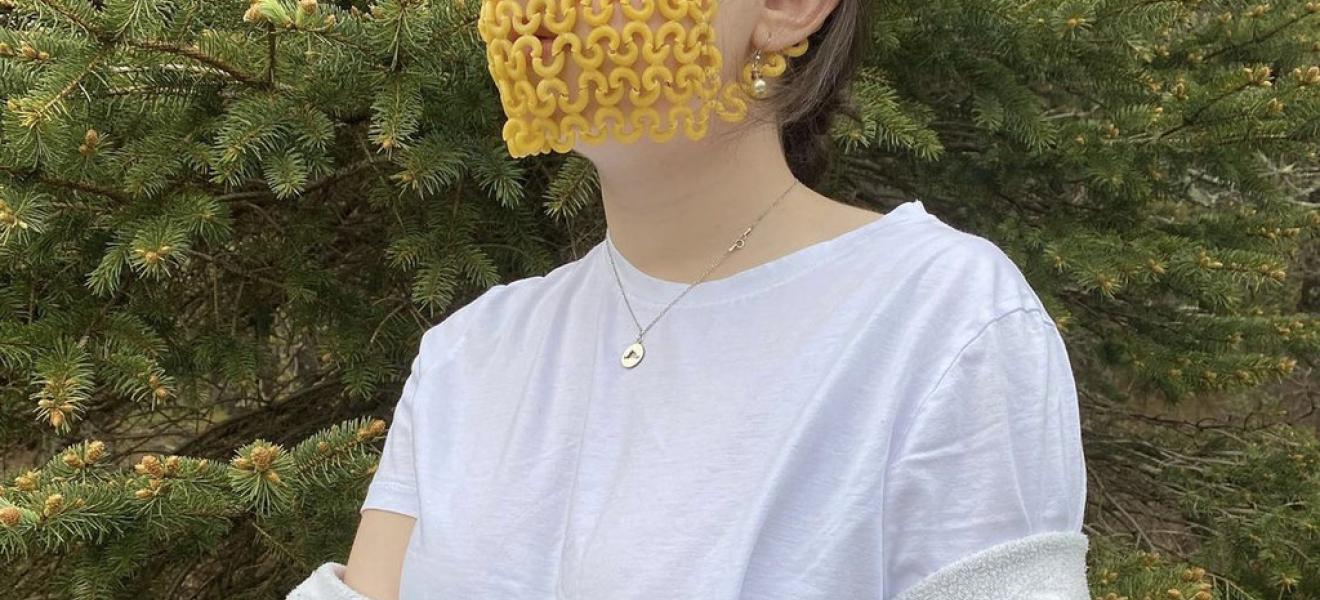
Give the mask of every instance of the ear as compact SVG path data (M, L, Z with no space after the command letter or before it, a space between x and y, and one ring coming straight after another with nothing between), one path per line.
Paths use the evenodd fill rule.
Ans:
M819 29L825 20L838 4L839 0L765 0L765 4L760 18L753 30L752 44L754 48L759 47L764 51L776 51L800 42Z

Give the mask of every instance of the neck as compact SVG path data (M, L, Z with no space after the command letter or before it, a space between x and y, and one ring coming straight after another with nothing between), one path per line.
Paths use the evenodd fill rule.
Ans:
M713 135L680 150L641 160L624 152L610 154L620 160L594 160L599 175L604 209L611 238L620 253L646 274L672 281L694 283L776 199L789 190L754 228L744 247L734 252L707 276L706 281L721 278L776 256L799 235L802 219L794 219L822 198L800 183L790 189L795 180L785 159L774 127L762 126L723 142Z

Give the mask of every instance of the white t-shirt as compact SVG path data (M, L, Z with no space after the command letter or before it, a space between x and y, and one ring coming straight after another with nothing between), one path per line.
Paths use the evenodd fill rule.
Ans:
M1086 485L1076 391L1065 346L1053 322L1015 264L992 241L948 226L913 199L871 223L746 270L696 285L647 332L643 362L629 370L619 359L639 331L620 296L603 240L585 255L548 273L495 286L425 333L388 433L381 460L363 506L418 517L405 559L400 591L404 600L889 599L941 566L1000 542L1044 531L1081 531ZM642 327L689 285L650 277L614 251L620 277Z

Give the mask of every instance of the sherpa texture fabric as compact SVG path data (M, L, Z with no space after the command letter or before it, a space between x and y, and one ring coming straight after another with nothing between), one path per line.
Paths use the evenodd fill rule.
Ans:
M1004 542L958 560L936 571L898 595L894 600L947 600L965 598L977 598L985 600L1086 600L1090 598L1086 576L1086 557L1090 539L1083 533L1070 531L1065 532L1051 531Z
M313 571L311 575L290 592L285 600L372 600L358 593L344 583L342 579L346 566L340 563L332 562L326 562Z

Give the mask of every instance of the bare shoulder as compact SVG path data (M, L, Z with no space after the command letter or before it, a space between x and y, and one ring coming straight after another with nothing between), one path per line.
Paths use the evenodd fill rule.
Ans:
M413 517L384 510L365 509L362 514L344 574L344 583L357 592L374 600L397 600L404 556L416 521Z

